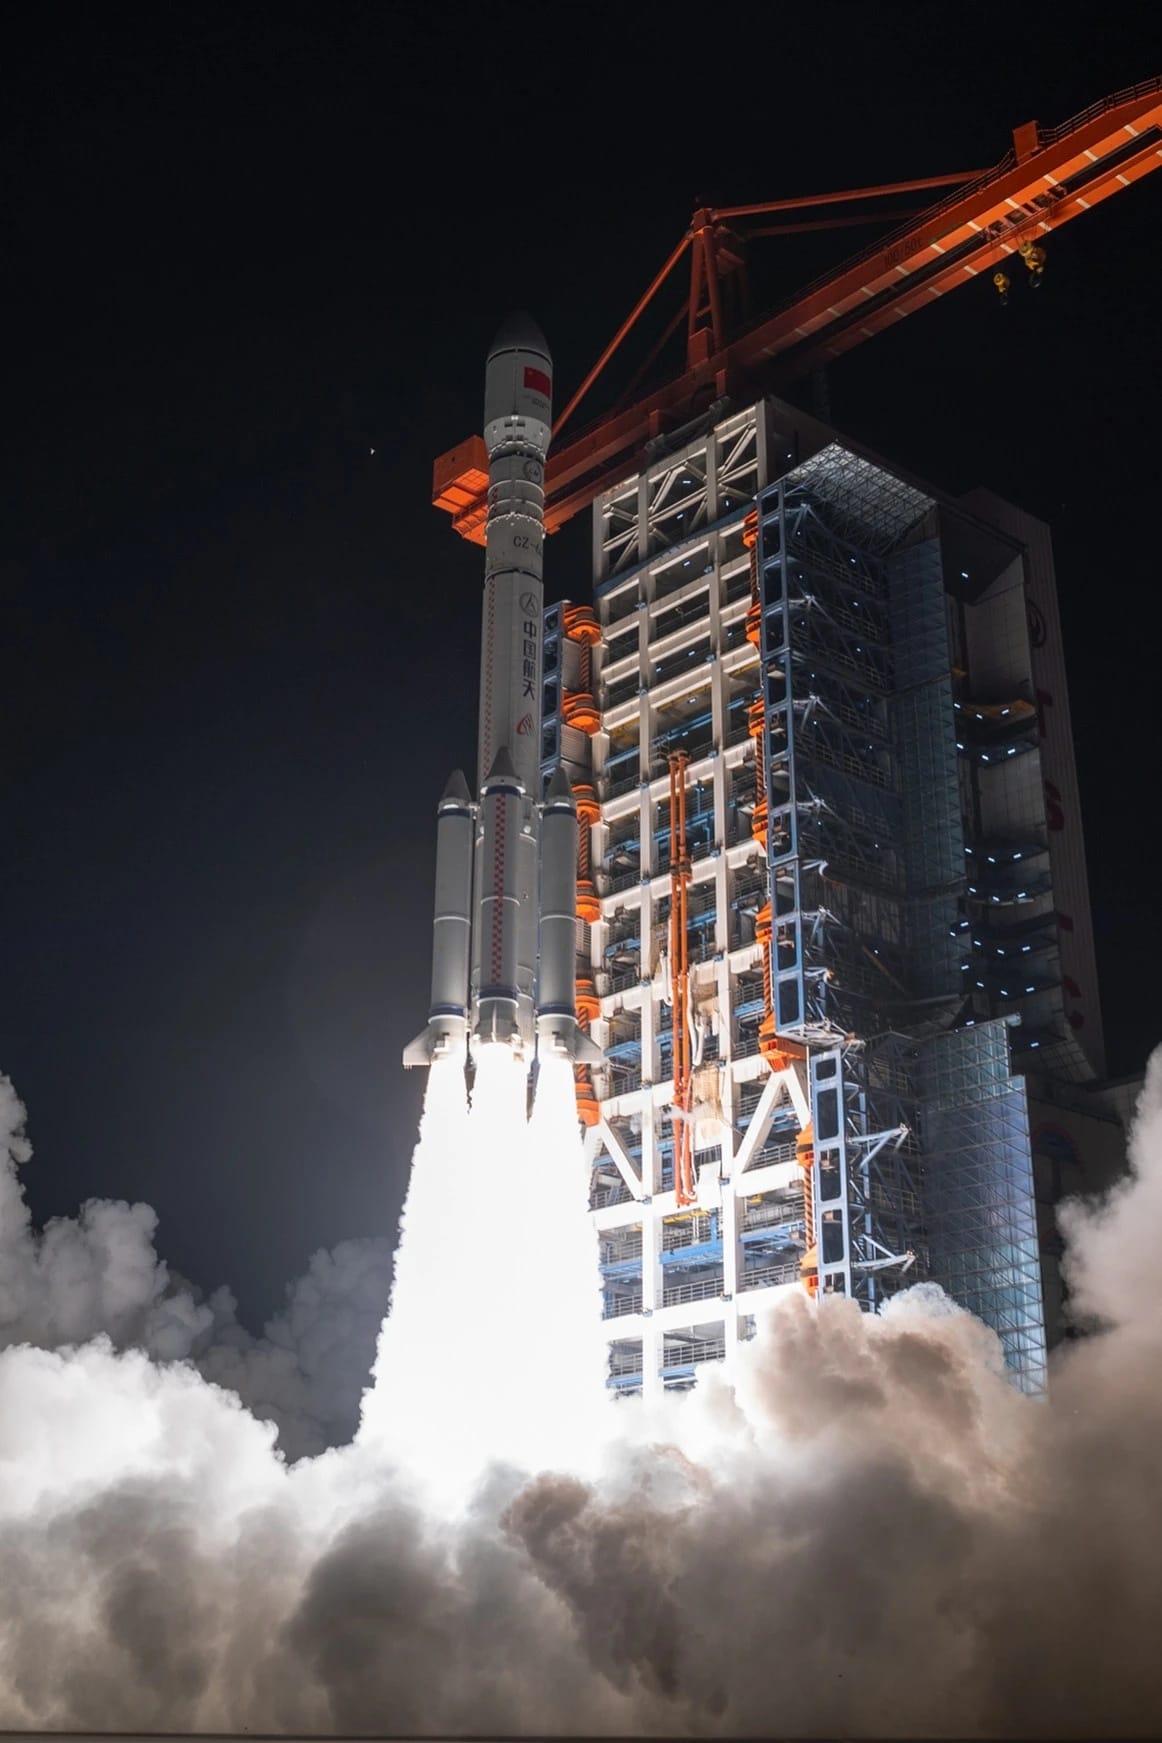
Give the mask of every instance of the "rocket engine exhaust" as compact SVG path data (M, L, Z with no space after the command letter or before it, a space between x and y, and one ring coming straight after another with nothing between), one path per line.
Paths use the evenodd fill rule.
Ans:
M483 1044L501 1043L529 1069L536 1055L596 1061L601 1053L577 1025L575 1002L577 809L570 781L559 765L541 796L542 644L545 462L551 438L551 357L541 332L526 314L513 314L501 327L487 357L483 432L489 458L476 799L457 770L439 802L431 1004L427 1026L403 1052L404 1066L424 1066L436 1059L473 1053Z

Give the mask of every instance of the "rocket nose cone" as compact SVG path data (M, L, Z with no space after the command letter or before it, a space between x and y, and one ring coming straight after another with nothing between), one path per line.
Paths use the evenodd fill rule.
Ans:
M465 803L470 802L471 796L463 771L456 769L450 776L441 798L442 801L450 800Z
M546 791L546 799L551 802L566 800L573 801L573 789L567 773L562 765L558 764L549 780Z
M487 782L496 779L516 779L516 771L506 748L502 745L496 752L491 766L486 776Z
M531 316L526 311L514 311L505 319L495 337L488 353L489 363L503 353L515 350L531 352L551 363L551 354L544 336Z

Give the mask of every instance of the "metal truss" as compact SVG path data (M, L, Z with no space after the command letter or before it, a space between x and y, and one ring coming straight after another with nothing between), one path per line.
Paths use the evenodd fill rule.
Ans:
M638 563L678 548L728 511L753 500L759 486L757 408L753 407L727 420L677 453L632 479L602 503L599 542L600 573L606 578L628 572Z
M971 1028L973 991L991 999L1018 964L1026 986L1055 961L1042 837L986 846L963 817L982 766L957 748L1024 745L1031 716L956 713L942 535L930 497L834 443L769 487L757 488L767 432L755 407L655 461L604 498L594 536L600 607L611 658L593 778L604 804L593 847L603 882L591 964L601 1010L593 1032L606 1053L600 1123L589 1134L594 1216L602 1240L614 1388L685 1386L697 1362L729 1353L770 1293L802 1281L876 1311L897 1290L930 1275L997 1329L1022 1383L1035 1390L1044 1367L1023 1085L1010 1076L1004 1026L984 1019ZM700 1036L690 1092L694 1179L675 1193L672 1026L659 983L668 976L668 813L659 757L677 745L692 752L688 823L690 1008ZM739 583L745 559L737 491L756 500L757 614ZM795 1072L770 1063L784 1039Z
M829 517L844 536L873 555L887 553L934 506L933 500L918 489L838 444L830 444L796 469L796 477L830 512Z
M869 1094L861 1044L852 1044L811 1052L810 1068L815 1150L815 1182L820 1291L847 1294L871 1312L908 1277L924 1244L919 1220L920 1195L903 1150L910 1133L908 1125L878 1126L880 1111Z

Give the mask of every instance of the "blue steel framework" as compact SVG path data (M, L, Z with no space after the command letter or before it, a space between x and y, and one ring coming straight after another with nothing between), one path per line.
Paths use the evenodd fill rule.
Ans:
M562 691L577 682L558 607L546 613L544 768L562 758L577 780L596 780L602 814L593 836L601 919L579 927L579 952L600 994L600 1124L590 1134L593 1212L600 1236L615 1388L688 1384L698 1362L727 1353L765 1299L801 1281L876 1309L890 1292L929 1275L997 1330L1018 1383L1034 1391L1044 1383L1045 1343L1025 1075L1031 1064L1077 1081L1094 1076L1067 1021L1036 694L1025 633L1027 579L1022 544L1003 519L945 501L775 400L703 429L604 496L595 512L599 729L592 738L563 724ZM678 747L689 755L690 948L697 1204L674 1200L666 927L669 921L667 754ZM803 1054L775 1071L758 1047L766 1000L760 910L771 901L769 980L778 1036ZM757 511L759 634L749 637L744 517ZM765 789L766 828L755 826Z

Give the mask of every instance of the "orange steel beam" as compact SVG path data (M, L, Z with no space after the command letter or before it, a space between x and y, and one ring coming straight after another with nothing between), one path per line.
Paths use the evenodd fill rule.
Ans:
M1101 101L1063 126L1043 133L1030 123L1014 132L1015 149L995 168L799 293L794 299L646 398L600 421L550 454L546 472L546 528L553 532L596 498L607 484L637 464L643 443L684 418L700 389L717 396L736 390L751 377L790 377L850 349L1012 255L1021 242L1041 238L1162 165L1162 79L1153 79ZM482 543L487 465L482 441L477 437L436 461L433 499L452 514L457 531ZM599 362L603 365L692 239L686 235ZM559 419L559 427L599 371L596 365Z
M965 182L982 172L970 172L960 175L947 175L856 190L849 190L747 206L700 209L699 217L679 242L564 407L553 426L556 437L677 264L690 243L701 241L703 248L713 251L712 229L720 221L734 217L795 210L916 191ZM713 305L715 330L721 330L721 315L717 306L718 282L715 274L707 272L707 289ZM800 228L830 228L848 224L876 221L862 216L824 220ZM755 232L756 235L794 233L798 227ZM699 261L694 266L694 284L698 278Z
M840 191L811 196L802 196L776 201L714 209L713 217L721 220L779 212L893 195L906 192L916 192L944 186L962 185L988 172L971 171L850 190Z
M685 251L691 239L688 232L679 242L635 306L556 419L553 430L554 439L556 437L592 384L605 367Z
M680 306L647 355L639 365L630 382L620 396L613 412L620 411L631 398L633 393L687 317L689 308L689 297Z
M833 230L846 227L857 227L886 222L884 214L873 212L828 217L824 219L799 221L794 223L747 228L746 236L748 241L759 238L799 234L824 230ZM902 218L916 218L922 215L920 209L890 214L897 221Z
M696 1200L693 1170L693 1147L689 1116L691 1105L691 1047L687 1013L689 986L688 935L688 890L690 871L686 840L686 793L685 772L690 759L684 750L669 754L671 911L670 916L673 1103L672 1121L674 1162L673 1173L676 1203L687 1206Z

